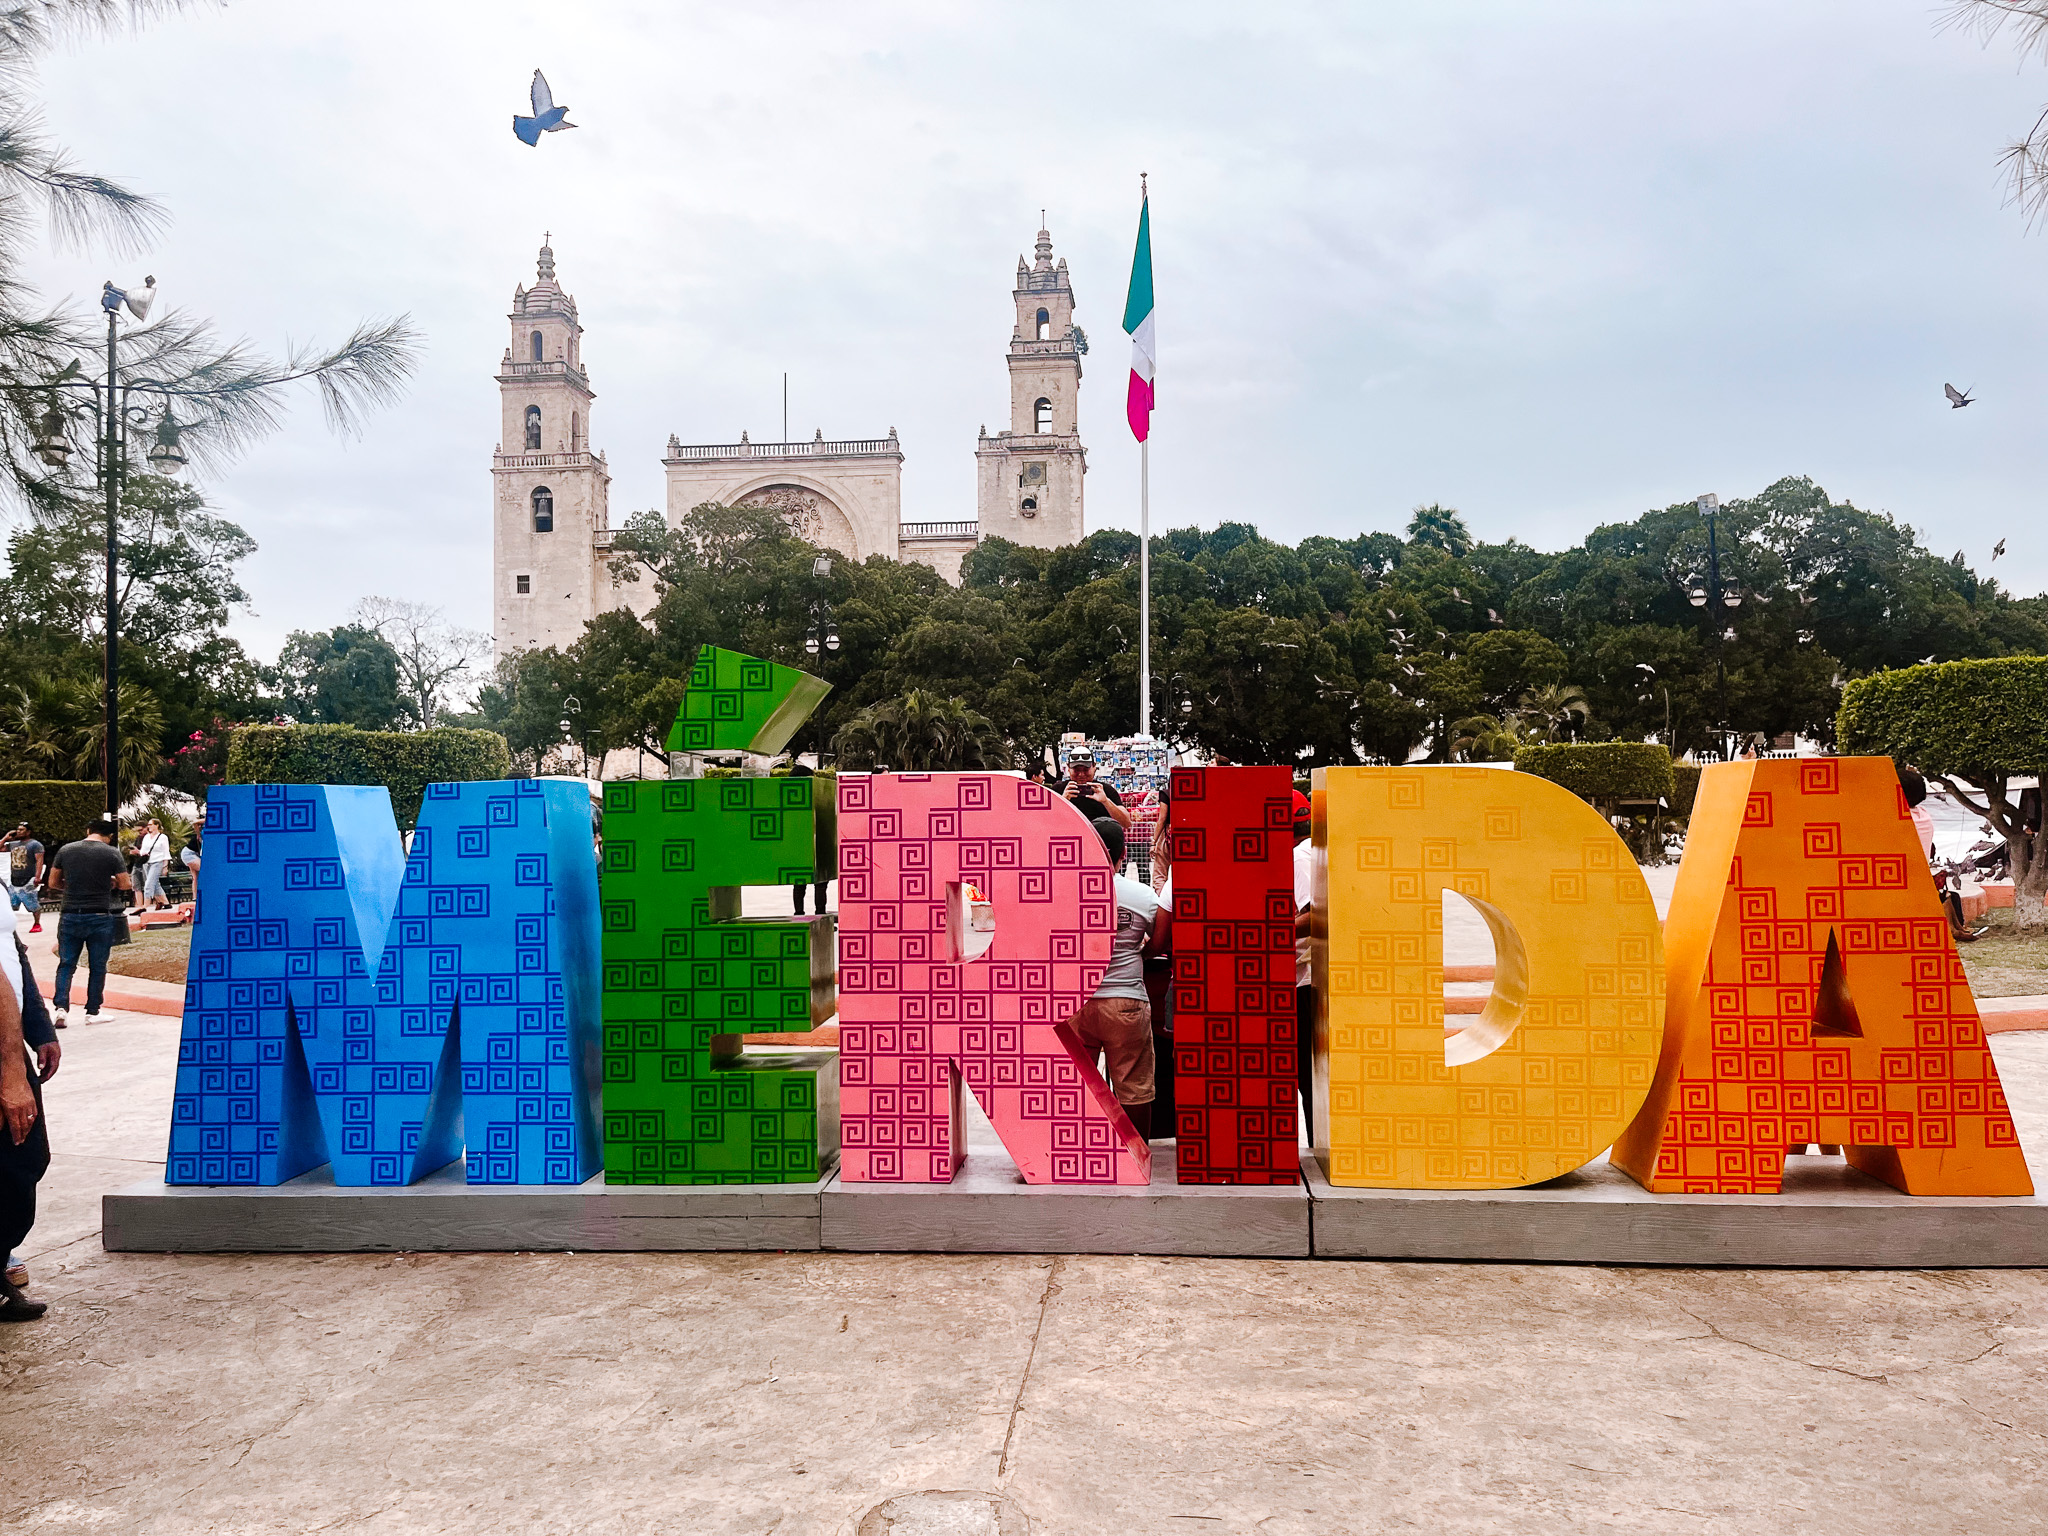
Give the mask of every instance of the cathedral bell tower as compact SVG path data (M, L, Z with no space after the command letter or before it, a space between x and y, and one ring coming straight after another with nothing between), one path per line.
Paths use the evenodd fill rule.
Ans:
M498 377L502 406L501 437L493 459L494 505L494 636L497 655L539 646L567 647L578 639L590 618L614 604L604 561L609 549L608 466L589 446L592 394L580 354L581 329L574 300L556 281L554 254L546 243L539 250L536 284L516 287L510 315L511 336Z
M1086 465L1078 430L1078 393L1086 338L1073 323L1074 300L1064 257L1055 264L1048 230L1039 230L1031 265L1019 258L1014 293L1016 320L1008 352L1012 419L1009 430L990 436L984 427L977 446L977 506L980 537L999 536L1021 544L1048 548L1078 542L1083 536L1083 481Z

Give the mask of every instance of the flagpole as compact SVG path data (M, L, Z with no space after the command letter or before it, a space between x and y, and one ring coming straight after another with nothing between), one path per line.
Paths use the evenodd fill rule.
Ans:
M1149 588L1149 436L1141 445L1140 592L1140 666L1139 735L1149 737L1151 733Z

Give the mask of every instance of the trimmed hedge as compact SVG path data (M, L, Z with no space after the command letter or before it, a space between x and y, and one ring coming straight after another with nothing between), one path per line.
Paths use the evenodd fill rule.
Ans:
M400 827L409 830L416 822L426 786L436 783L502 779L513 775L506 738L491 731L449 728L410 733L365 731L342 725L243 726L234 730L228 747L225 782L387 786Z
M1843 754L1887 756L1914 764L1925 772L1950 774L1980 782L1991 774L2038 773L2048 768L2048 657L2035 656L1957 661L1885 671L1851 682L1845 687L1836 729Z
M103 816L106 796L103 782L29 780L25 781L0 781L0 831L10 831L24 819L52 857L63 844L83 838L88 823Z
M1682 819L1689 818L1693 811L1703 766L1696 763L1684 763L1674 762L1672 768L1674 791L1670 798L1670 816Z
M1675 799L1675 786L1670 751L1662 745L1620 742L1536 745L1518 749L1513 760L1516 770L1551 780L1588 802Z

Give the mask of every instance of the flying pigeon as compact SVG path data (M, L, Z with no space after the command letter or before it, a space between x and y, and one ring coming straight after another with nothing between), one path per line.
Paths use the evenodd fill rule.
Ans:
M1959 549L1951 559L1951 564L1957 567L1963 567L1965 564L1965 551Z
M568 108L556 106L542 71L535 69L531 87L531 103L534 116L528 117L514 116L513 125L516 136L528 146L537 146L541 134L579 126L565 121Z
M1973 403L1970 391L1958 392L1953 385L1944 383L1944 391L1951 404L1952 409L1959 409Z
M1992 558L1994 561L2002 556L2005 551L2006 545L2006 539L2001 539L1995 545L1992 552Z
M1493 609L1489 607L1486 611L1490 623L1499 624L1503 622L1497 612Z
M1935 659L1935 654L1930 654L1929 656L1921 659L1920 665L1928 665L1934 663Z

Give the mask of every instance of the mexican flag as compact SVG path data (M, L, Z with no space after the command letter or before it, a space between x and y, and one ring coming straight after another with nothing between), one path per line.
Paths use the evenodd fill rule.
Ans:
M1150 417L1154 404L1155 343L1153 281L1149 233L1149 196L1143 196L1134 259L1122 329L1132 336L1133 353L1127 399L1127 417L1135 439L1141 442L1148 440Z

